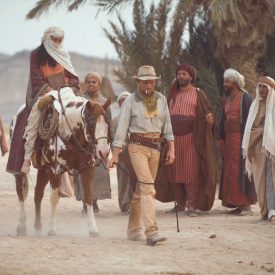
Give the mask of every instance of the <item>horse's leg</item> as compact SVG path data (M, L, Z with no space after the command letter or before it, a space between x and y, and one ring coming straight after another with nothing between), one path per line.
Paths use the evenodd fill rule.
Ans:
M28 194L28 179L26 174L22 175L15 176L16 182L16 189L19 201L20 210L19 219L19 224L17 227L17 235L19 236L23 236L27 235L26 221L26 217L25 208L24 202Z
M94 216L93 207L93 181L95 172L95 168L93 167L88 167L81 172L81 177L84 191L85 201L85 202L87 206L87 218L90 236L97 236L99 235Z
M35 189L34 199L35 205L35 221L34 226L38 234L40 234L42 228L41 217L41 204L44 194L44 190L49 180L49 169L45 168L46 169L38 169L37 179Z
M48 236L55 236L56 234L56 227L55 229L56 221L56 207L58 203L60 198L59 189L60 182L61 176L54 176L51 172L51 175L50 180L52 189L50 198L51 206L51 214L50 229L48 233Z

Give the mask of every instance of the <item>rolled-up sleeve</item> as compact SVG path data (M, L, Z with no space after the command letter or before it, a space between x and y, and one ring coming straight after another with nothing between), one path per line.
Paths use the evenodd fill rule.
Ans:
M165 98L164 103L164 119L163 132L162 130L165 139L168 141L172 141L174 140L174 136L173 134L171 122L170 115L167 102Z
M124 102L120 111L118 123L118 126L115 133L115 137L113 142L113 146L115 147L122 148L125 144L127 134L130 122L131 114L131 104L130 97L128 97L125 102Z

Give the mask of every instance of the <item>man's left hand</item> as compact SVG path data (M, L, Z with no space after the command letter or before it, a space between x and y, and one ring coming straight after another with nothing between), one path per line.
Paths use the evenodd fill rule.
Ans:
M170 150L170 148L167 153L166 159L165 161L165 165L170 165L174 163L175 159L175 154L174 150Z

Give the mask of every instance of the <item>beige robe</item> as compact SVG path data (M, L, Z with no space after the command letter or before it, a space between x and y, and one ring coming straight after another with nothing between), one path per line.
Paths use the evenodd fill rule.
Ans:
M263 217L267 215L269 210L268 208L268 204L274 204L275 197L273 196L269 197L266 191L267 187L266 168L268 157L262 149L262 143L264 127L265 115L265 111L266 111L264 103L260 101L259 106L258 112L257 114L251 130L251 135L249 145L248 157L251 161L252 167L252 173L254 180L257 196L259 207L260 205L261 214ZM273 190L275 190L275 158L271 156L272 166L272 178ZM272 179L268 179L269 181Z

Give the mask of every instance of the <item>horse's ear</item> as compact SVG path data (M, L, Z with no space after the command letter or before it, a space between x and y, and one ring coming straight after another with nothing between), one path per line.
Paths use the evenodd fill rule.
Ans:
M103 108L106 112L107 108L111 105L111 97L108 97L108 98L102 107L103 107Z

